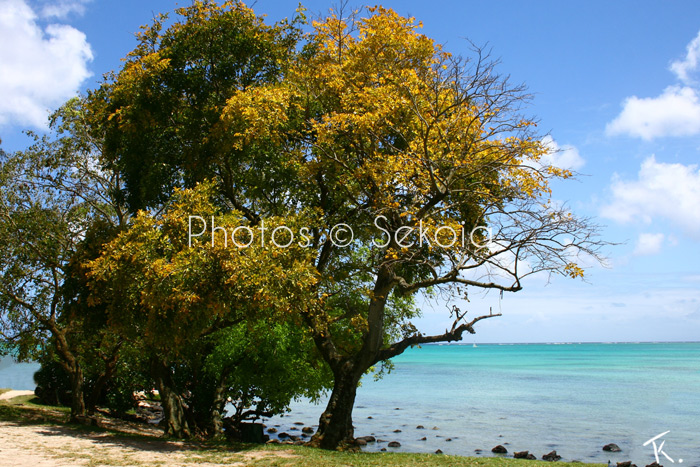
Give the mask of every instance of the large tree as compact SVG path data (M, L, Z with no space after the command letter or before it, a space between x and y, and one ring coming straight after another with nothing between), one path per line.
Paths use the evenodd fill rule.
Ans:
M209 31L223 14L253 14L236 3L220 9L209 2L195 6L206 13L189 16L183 24L161 34L159 27L149 29L123 69L101 91L101 106L95 106L109 125L110 158L127 175L129 199L154 206L172 196L171 185L193 183L201 177L212 177L228 208L238 210L253 227L272 214L297 220L300 212L309 219L309 263L318 277L296 308L333 373L334 387L312 443L329 449L353 441L352 411L359 380L369 369L396 356L412 345L461 339L478 321L495 316L489 313L466 319L466 311L453 307L454 325L442 335L424 335L410 322L419 312L415 304L418 294L438 290L451 299L464 296L469 290L520 291L525 277L540 273L581 277L580 257L597 258L599 243L594 226L551 203L550 181L569 178L572 173L546 163L549 148L536 131L535 121L523 113L529 99L522 86L512 85L478 49L470 59L455 57L420 32L420 23L380 7L369 10L365 18L349 19L333 14L314 22L298 53L288 46L275 60L278 74L258 76L247 85L231 85L240 74L229 67L227 78L198 71L202 62L216 70L217 59L176 67L171 56L178 42L202 45L196 35L180 35L180 31ZM186 90L170 83L199 83L195 89L217 89L216 105L203 106L211 114L193 131L186 107L204 105ZM130 177L152 165L170 181L149 185L149 180ZM189 134L188 140L166 140L163 136ZM254 22L265 31L280 31ZM296 30L285 37L298 39ZM188 52L201 50L191 45Z
M477 51L473 59L456 58L420 32L416 21L380 7L369 10L369 16L355 21L333 15L316 22L305 49L283 81L251 92L240 91L230 99L224 114L236 145L252 145L261 136L285 139L285 154L298 165L297 178L302 188L296 195L299 205L310 206L322 214L314 232L315 266L322 278L317 290L323 306L310 308L303 313L319 349L335 375L333 391L312 443L329 448L353 441L352 410L359 380L373 365L401 354L409 346L432 342L459 340L479 321L496 315L488 313L465 320L466 311L454 308L454 325L441 335L424 335L411 324L413 296L436 287L456 298L472 289L519 292L524 278L538 272L582 276L577 257L596 257L599 244L595 227L550 203L550 180L570 178L570 172L544 162L548 149L536 131L535 121L521 113L528 99L521 86L514 86L496 73L495 65ZM341 247L326 237L338 223L346 223L354 233L352 245ZM292 131L268 120L296 122Z
M302 313L312 330L317 346L334 373L334 388L312 443L329 449L353 441L352 410L359 380L372 366L401 354L407 347L432 342L460 340L465 332L473 333L476 321L497 316L490 313L466 319L466 311L453 307L454 325L442 335L424 335L409 322L416 312L412 299L419 293L439 289L455 299L471 290L520 291L525 277L539 273L581 277L580 256L596 258L599 245L595 227L550 202L550 180L570 178L571 172L545 163L548 148L537 133L535 121L521 113L528 99L523 87L511 85L477 49L473 59L455 58L419 31L419 23L381 7L370 9L367 17L354 21L333 15L314 23L307 45L281 83L235 93L223 113L235 146L252 146L259 138L284 140L283 153L296 164L299 189L294 195L297 205L312 207L322 214L314 229L315 267L322 278L316 290L322 306L310 307ZM353 243L341 247L327 237L342 222L354 232ZM294 122L292 131L281 122Z

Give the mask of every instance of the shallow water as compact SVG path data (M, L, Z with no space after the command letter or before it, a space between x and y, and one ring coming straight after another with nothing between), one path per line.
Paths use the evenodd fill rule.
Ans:
M0 388L9 388L19 390L31 390L35 389L35 384L33 378L34 373L39 369L39 364L35 363L16 363L10 356L0 357Z
M654 448L641 446L649 439L670 429L663 449L676 463L683 458L683 466L700 466L700 343L676 343L671 344L631 344L497 345L430 345L410 350L395 360L395 371L376 383L369 376L359 389L354 416L357 437L370 434L387 441L400 441L402 451L432 452L439 448L446 454L474 455L477 448L488 456L492 447L501 443L510 451L528 450L539 457L554 449L565 459L598 462L632 460L640 466L654 461ZM296 420L313 426L324 407L298 401L293 405L291 414L265 422L288 430ZM621 453L602 452L602 446L613 441L623 449ZM386 447L386 443L378 443L366 449L374 450ZM425 430L416 429L416 425L425 425Z

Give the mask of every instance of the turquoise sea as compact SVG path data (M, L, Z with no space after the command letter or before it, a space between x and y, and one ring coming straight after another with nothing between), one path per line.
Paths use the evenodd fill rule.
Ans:
M394 360L396 369L377 383L369 375L358 390L354 420L356 436L372 435L387 441L400 441L401 451L430 452L440 449L447 454L475 455L475 449L482 449L481 455L491 455L491 448L502 443L510 452L528 450L539 457L555 449L566 460L597 462L632 460L641 467L654 461L654 448L642 444L656 435L668 431L663 449L676 463L685 466L700 466L700 343L642 343L638 344L573 344L457 345L429 345L409 350ZM322 407L302 401L293 405L291 414L265 422L287 430L297 421L312 425L317 423ZM602 445L614 442L623 450L619 453L602 452ZM386 442L367 447L374 451L386 446ZM668 466L670 462L660 454L661 464ZM415 429L419 425L425 426L425 430Z
M490 455L492 447L502 443L510 452L528 450L539 457L555 449L564 459L600 462L630 460L642 466L654 461L654 448L643 444L656 435L669 431L656 445L664 441L663 450L678 466L700 466L700 343L643 343L585 344L525 344L429 345L409 350L394 360L395 369L378 382L368 375L359 389L354 414L356 436L373 435L385 441L400 441L400 451L433 452L440 448L445 454ZM294 422L315 425L324 406L303 401L293 403L291 413L265 421L268 426L279 425L279 429L293 434ZM31 388L31 365L11 365L3 369L0 363L0 387ZM602 452L602 445L615 442L623 450L619 453ZM369 444L367 450L380 450L385 443ZM661 465L674 465L660 453Z

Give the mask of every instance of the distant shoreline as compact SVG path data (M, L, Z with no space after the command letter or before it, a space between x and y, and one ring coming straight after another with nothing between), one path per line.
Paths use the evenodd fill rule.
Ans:
M609 345L610 344L682 344L700 344L700 341L584 341L550 342L467 342L459 341L461 342L450 342L421 344L421 346L471 346L475 343L477 346L486 345L502 346L517 345L576 345L599 344Z

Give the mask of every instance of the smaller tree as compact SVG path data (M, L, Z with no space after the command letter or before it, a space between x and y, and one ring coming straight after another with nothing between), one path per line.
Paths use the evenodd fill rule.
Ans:
M70 376L72 397L71 414L74 419L85 414L84 377L80 354L82 345L88 342L76 321L68 318L64 286L71 273L71 261L91 225L98 220L113 227L124 220L124 212L111 195L119 191L119 176L100 167L101 145L88 133L82 99L78 98L69 101L51 116L50 126L53 133L41 138L33 134L35 143L25 151L0 155L0 241L3 245L0 255L0 335L5 343L16 349L21 359L37 358L50 343L60 363ZM86 352L99 347L95 339L108 337L92 328L89 345L82 347Z

